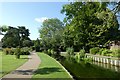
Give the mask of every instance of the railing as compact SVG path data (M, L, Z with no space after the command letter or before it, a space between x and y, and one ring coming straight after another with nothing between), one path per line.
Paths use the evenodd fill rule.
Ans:
M104 63L109 64L116 66L120 66L120 62L119 58L113 57L102 56L98 55L86 54L87 59L88 58L92 58L93 61Z

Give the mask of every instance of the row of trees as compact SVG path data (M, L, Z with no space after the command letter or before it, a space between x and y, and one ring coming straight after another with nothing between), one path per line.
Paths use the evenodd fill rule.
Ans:
M60 21L60 20L56 18L48 19L44 21L41 27L42 27L39 31L41 40L40 41L41 46L45 49L52 49L56 51L62 50L66 50L66 48L71 47L73 47L75 51L79 51L79 50L84 48L86 51L90 51L88 50L93 47L98 47L102 45L102 47L106 47L110 41L116 40L120 40L120 31L118 30L119 26L117 18L114 12L107 8L107 3L93 2L72 2L72 3L64 5L61 11L61 13L65 14L66 16L64 19L64 23Z

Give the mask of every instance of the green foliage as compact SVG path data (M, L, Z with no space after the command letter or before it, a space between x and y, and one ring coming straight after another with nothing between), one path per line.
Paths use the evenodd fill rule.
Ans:
M84 49L88 52L90 47L94 47L100 45L106 46L106 45L109 41L110 40L116 40L119 35L118 34L120 31L118 29L119 27L117 19L115 15L112 11L110 11L104 3L96 2L90 2L92 3L87 2L83 3L84 2L72 2L72 3L64 5L62 11L60 11L66 15L64 19L66 26L63 35L63 41L65 45L64 46L66 47L71 46L69 47L74 46L72 47L76 50L75 51L79 49L84 47Z
M42 50L44 51L42 52L47 54L47 50Z
M55 52L52 48L51 50L51 54L54 55Z
M47 54L51 56L51 49L48 49L47 52Z
M80 58L84 58L85 56L85 50L83 49L81 49L79 53L80 53Z
M18 47L17 49L16 47L15 54L16 58L19 59L20 59L21 50L22 49Z
M0 27L0 32L6 32L8 30L8 26L7 25L3 25L1 26Z
M86 64L90 64L91 61L92 63L92 58L84 58L84 60Z
M101 55L106 56L108 54L112 53L112 51L108 49L105 49L103 50Z
M3 51L4 51L6 55L13 55L14 53L14 49L8 48L4 48Z
M85 56L85 50L83 49L81 49L80 52L78 52L75 56L75 58L78 63L82 60L84 60Z
M17 47L19 44L19 40L20 42L19 38L20 40L19 33L19 32L17 28L9 27L7 32L2 39L3 47Z
M40 41L37 37L37 40L34 41L34 45L36 52L39 52L40 50Z
M21 55L30 55L30 48L26 47L25 47L21 48L20 56Z
M114 54L114 56L120 58L120 49L116 49L118 50L114 50L112 54Z
M67 54L70 55L74 55L74 49L71 47L70 47L66 49Z
M3 38L2 39L3 47L15 47L20 46L21 47L26 46L30 46L30 43L27 41L31 41L30 40L29 36L28 38L29 34L29 30L24 27L25 26L20 26L17 28L9 26L7 31ZM23 44L24 44L24 45L23 46Z
M55 18L50 18L52 19L48 19L43 22L41 27L42 27L39 31L41 40L41 44L44 49L54 49L56 51L60 48L62 40L63 25L63 24L59 19Z
M29 47L33 45L32 41L30 40L24 40L23 43L24 48L25 47Z
M98 47L94 47L96 48L91 48L90 50L90 54L95 54L99 53L100 48Z
M104 51L104 48L100 48L99 52L96 54L98 54L102 55L102 51Z

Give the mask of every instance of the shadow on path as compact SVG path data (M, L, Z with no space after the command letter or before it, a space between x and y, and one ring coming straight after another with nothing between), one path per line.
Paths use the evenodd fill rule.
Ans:
M12 74L16 74L27 75L31 75L35 72L34 71L33 69L29 70L16 70L11 73Z

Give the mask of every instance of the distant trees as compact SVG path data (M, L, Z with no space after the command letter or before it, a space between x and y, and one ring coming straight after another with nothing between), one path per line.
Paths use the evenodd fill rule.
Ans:
M31 41L29 37L28 38L29 34L29 30L24 27L25 26L20 26L17 28L9 26L6 33L2 39L3 47L15 47L20 46L21 47L26 46L30 46L31 45Z

